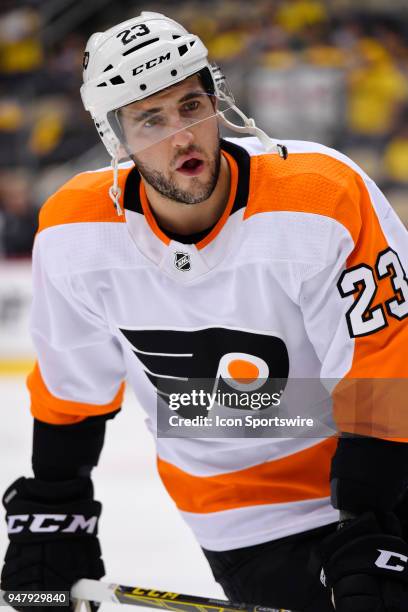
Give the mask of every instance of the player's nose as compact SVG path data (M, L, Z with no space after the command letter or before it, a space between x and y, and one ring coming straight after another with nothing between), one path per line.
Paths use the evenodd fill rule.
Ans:
M178 147L185 147L191 145L194 140L194 136L191 130L185 128L177 131L173 134L172 138L172 142L173 146Z

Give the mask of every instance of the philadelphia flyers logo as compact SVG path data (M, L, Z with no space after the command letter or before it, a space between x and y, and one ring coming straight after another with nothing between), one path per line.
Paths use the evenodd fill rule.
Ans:
M265 389L270 393L284 390L289 372L289 358L286 346L282 339L273 335L223 327L211 327L203 329L183 330L155 329L119 329L130 344L135 355L143 365L146 375L164 400L172 393L189 393L198 386L208 392L234 390L249 393ZM205 405L191 411L191 407L181 409L177 412L182 416L203 415L207 412Z

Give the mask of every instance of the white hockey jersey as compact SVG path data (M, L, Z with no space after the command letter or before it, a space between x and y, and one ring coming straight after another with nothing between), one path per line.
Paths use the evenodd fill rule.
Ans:
M375 184L345 156L318 144L288 141L288 160L264 152L255 138L223 140L222 151L231 168L231 189L225 212L210 233L196 244L182 244L169 239L156 224L138 173L131 163L123 165L119 172L124 217L117 216L107 192L112 180L111 169L81 173L70 180L46 202L40 213L40 225L33 252L34 290L32 333L39 360L28 381L33 416L45 422L64 425L117 409L121 405L125 376L147 414L148 429L156 433L157 380L215 375L230 357L241 364L245 355L267 364L268 375L291 379L340 379L335 415L341 429L373 434L366 412L375 412L385 437L408 438L408 429L403 427L402 383L407 381L408 296L407 269L408 243L405 229ZM330 504L329 472L336 439L332 437L157 438L158 469L163 483L202 546L211 550L224 550L257 544L336 521L337 513ZM377 391L359 393L358 418L351 406L346 383L355 379L388 381ZM382 418L372 400L376 393L381 395L386 418ZM390 379L399 379L392 393Z

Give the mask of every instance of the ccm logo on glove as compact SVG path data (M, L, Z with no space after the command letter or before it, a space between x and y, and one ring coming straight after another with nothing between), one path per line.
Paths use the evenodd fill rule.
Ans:
M63 533L74 533L80 530L85 531L89 534L95 533L98 519L97 515L87 519L84 515L78 514L66 515L68 514L19 514L7 516L7 526L9 534L15 534L29 531L33 533L54 533L59 531ZM69 525L64 526L60 523L66 523L69 519Z
M377 567L394 571L401 572L406 568L402 565L396 564L398 565L392 565L389 563L393 557L405 563L406 564L408 560L408 556L398 553L386 550L377 549L380 554L375 563Z

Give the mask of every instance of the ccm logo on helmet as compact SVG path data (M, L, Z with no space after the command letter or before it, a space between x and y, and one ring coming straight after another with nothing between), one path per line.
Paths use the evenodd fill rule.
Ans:
M158 65L165 61L169 61L171 57L171 52L168 52L168 53L152 59L141 65L132 70L133 75L137 75Z
M87 519L84 515L78 514L69 515L65 514L26 514L22 515L8 515L7 520L8 534L16 534L24 532L39 533L53 533L57 532L66 533L74 533L81 530L91 534L95 532L98 520L98 516L93 516Z
M376 566L381 568L390 570L400 572L404 571L405 565L395 564L396 559L406 564L408 560L408 556L395 552L385 550L377 549L380 554L375 563ZM394 564L389 563L394 557Z

